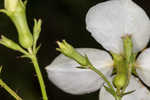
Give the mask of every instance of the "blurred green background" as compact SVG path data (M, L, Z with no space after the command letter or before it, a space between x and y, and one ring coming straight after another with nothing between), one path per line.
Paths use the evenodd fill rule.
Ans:
M33 23L33 18L41 18L43 21L42 30L41 35L39 41L42 45L42 46L38 54L39 63L40 63L41 70L43 74L47 90L47 95L48 93L49 100L98 100L98 91L92 94L79 96L76 96L65 93L56 87L48 80L47 75L44 68L51 63L54 58L60 53L55 50L56 46L57 48L56 41L59 40L65 39L75 47L86 47L99 48L103 49L100 44L99 44L91 37L89 32L86 31L85 22L85 16L89 8L94 5L100 2L107 1L105 0L28 0L27 11L27 16L30 28L32 29ZM36 75L33 66L30 62L30 60L26 59L18 58L21 54L17 52L11 50L5 47L0 45L0 65L1 65L5 66L3 67L2 76L1 74L2 79L22 97L23 97L23 100L42 100L41 93ZM14 26L8 18L8 17L3 14L0 14L0 34L3 34L17 42L17 34L16 30ZM146 10L149 16L150 14L150 1L148 0L133 0L139 5ZM13 97L8 94L3 88L0 88L0 100L13 100ZM3 8L3 0L0 0L0 8Z

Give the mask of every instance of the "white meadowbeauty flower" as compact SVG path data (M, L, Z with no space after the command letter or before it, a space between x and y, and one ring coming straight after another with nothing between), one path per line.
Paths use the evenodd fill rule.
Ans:
M103 47L109 51L119 54L123 54L123 46L122 37L126 35L131 35L133 43L133 52L136 53L142 50L147 44L150 38L150 21L144 10L137 5L131 0L112 0L101 3L100 3L93 7L89 10L86 17L86 21L87 29L92 35ZM136 69L139 76L149 87L150 85L150 80L149 76L150 70L150 62L149 64L150 56L150 49L147 49L139 56L136 62ZM150 96L144 96L146 95L150 95L149 93L142 96L141 99L143 98L143 100L148 100ZM122 100L132 100L132 95L130 96L125 96L127 97ZM107 99L112 100L109 96L102 96L106 99L101 99L99 100L107 100ZM142 91L140 92L138 88L137 91L135 93L139 99L140 100L140 98L137 94L142 93ZM133 84L133 80L129 85L129 87ZM102 91L106 90L103 87ZM107 94L111 95L108 92ZM100 98L102 97L101 95ZM137 86L138 87L138 83ZM102 94L103 95L103 91Z
M104 2L96 5L91 8L90 9L87 14L86 17L86 26L88 31L92 33L91 34L103 47L109 51L119 54L123 52L123 46L122 37L128 34L132 36L133 44L133 51L136 53L142 50L147 44L149 40L150 36L150 21L148 17L142 8L137 5L131 0L110 0L105 2Z
M109 93L107 92L103 86L104 82L97 74L89 69L87 69L77 68L81 66L73 60L71 59L70 59L62 54L61 54L57 57L56 57L52 63L46 67L49 79L59 88L65 92L76 95L79 95L93 92L101 88L99 95L99 99L102 100L115 100L113 96ZM93 64L96 68L104 73L108 79L112 80L112 78L110 76L111 73L113 68L113 61L110 55L106 52L98 49L88 48L79 48L75 49L80 53L83 54L87 54L87 55L89 59ZM136 91L132 93L127 95L128 96L124 96L122 100L134 100L132 99L141 100L149 100L150 96L150 92L138 79L133 76L132 75L128 88L127 86L126 92L134 90ZM140 75L143 81L146 83L150 81L148 72L150 69L148 65L148 59L150 59L150 48L148 49L147 49L138 57L137 62L138 67L137 68L138 75ZM146 73L142 73L145 72L146 70ZM144 80L143 78L144 76Z
M52 63L46 67L49 79L58 87L62 90L68 93L75 94L83 94L93 92L97 90L102 86L104 82L96 73L89 69L76 68L81 66L73 60L71 59L70 59L62 54L57 57L56 57ZM111 56L106 52L101 50L90 48L78 48L77 51L82 54L86 54L94 66L99 70L103 72L103 74L109 77L112 71L113 67L113 62Z
M100 3L90 9L87 14L86 19L87 30L91 32L92 36L106 49L111 52L118 54L123 54L123 42L122 37L127 35L131 35L131 38L133 42L133 52L136 53L142 50L147 44L150 38L150 21L143 9L137 5L131 0L111 0L101 3ZM78 95L79 94L83 94L93 92L99 89L103 86L104 82L97 74L89 69L84 69L80 68L80 64L62 54L57 57L54 60L51 64L46 67L46 70L48 74L49 79L59 88L65 92ZM109 79L111 79L110 75L111 75L114 63L110 55L106 52L101 50L90 48L78 48L77 51L83 55L86 54L92 64L99 70ZM147 88L140 83L138 79L132 76L128 88L127 86L127 91L136 90L136 91L124 97L123 96L123 100L148 100L150 97L150 93ZM150 49L147 49L139 56L136 62L136 66L137 72L140 78L150 87L150 80L149 76L150 68L150 64L148 60L150 59ZM100 100L114 100L113 97L103 87L100 92L100 97L99 95ZM66 47L66 44L63 44L62 47L65 51ZM65 52L70 52L69 50Z

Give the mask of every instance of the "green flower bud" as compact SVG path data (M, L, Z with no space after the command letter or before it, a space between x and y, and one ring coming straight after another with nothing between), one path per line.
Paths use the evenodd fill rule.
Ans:
M61 42L57 41L57 43L59 47L60 48L56 48L56 50L60 51L62 53L66 56L67 56L72 59L73 59L79 63L80 65L85 66L86 66L88 62L87 57L82 56L82 55L75 50L71 45L64 40Z
M18 51L22 51L22 49L18 44L4 36L1 36L0 43L1 44L11 49Z
M26 17L26 12L25 7L26 3L24 3L20 0L18 0L18 2L17 7L13 13L12 14L9 10L8 12L10 13L7 14L10 18L16 27L18 32L19 42L21 45L23 47L27 49L31 47L32 47L33 42L33 38L29 28L28 25ZM12 0L7 0L10 1L14 1Z
M41 30L42 20L40 19L38 20L34 19L34 23L33 32L34 43L35 45L39 37Z
M25 14L21 13L23 14L19 13L17 14L16 14L13 16L11 18L14 23L16 27L18 32L19 42L21 45L23 47L27 49L31 47L33 43L33 38L28 26L27 23L26 19Z
M4 2L5 4L4 5L6 10L11 11L12 12L16 10L18 2L18 0L5 0Z
M19 42L21 45L23 47L27 49L32 47L33 45L33 38L29 28L28 25L26 17L26 5L27 1L25 0L25 2L24 2L21 0L5 0L5 9L0 11L8 15L16 27L18 32Z
M121 89L126 85L127 78L126 74L122 73L119 74L118 74L114 77L113 81L113 85L118 89L120 90Z

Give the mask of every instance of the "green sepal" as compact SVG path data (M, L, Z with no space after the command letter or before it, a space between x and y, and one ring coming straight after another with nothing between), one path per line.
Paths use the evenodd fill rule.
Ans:
M23 55L19 57L23 58L29 58L29 56L27 55Z
M132 59L131 64L132 62L132 74L136 75L134 76L138 76L138 75L136 71L135 63L137 54L133 54L131 61Z
M0 9L0 13L3 13L7 15L11 15L10 14L7 10L3 9Z
M111 95L115 97L116 95L116 94L112 89L107 87L107 86L104 85L105 90L111 94Z
M37 54L42 45L40 44L41 45L37 46L34 52L36 54Z
M122 97L126 95L130 94L136 91L137 90L131 90L133 91L124 92L126 93L121 94Z

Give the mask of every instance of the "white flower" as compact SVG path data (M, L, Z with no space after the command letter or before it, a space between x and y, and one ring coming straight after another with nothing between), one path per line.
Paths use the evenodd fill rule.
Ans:
M102 87L104 82L97 74L89 69L76 68L80 66L80 65L74 61L75 60L70 59L62 54L57 57L54 60L51 64L46 67L49 79L59 88L65 92L72 94L79 95L93 92L101 88L99 96L100 100L114 100L114 97L106 91L104 87ZM104 73L108 79L112 80L112 78L110 76L111 73L113 68L113 62L110 55L106 52L101 50L90 48L78 48L77 51L82 54L87 54L90 60L96 68ZM135 90L135 92L123 97L123 100L149 100L150 96L150 93L148 89L144 86L142 84L138 79L132 76L130 82L129 86L127 88L126 92L130 91ZM147 72L148 70L149 72L150 68L147 67L149 66L144 67L145 65L150 64L147 59L150 59L150 49L147 49L140 55L137 61L138 66L137 69L138 75L142 76L140 74L140 73L144 73L142 74L145 80L147 78L146 83L150 81L150 77L148 80L149 75ZM147 69L146 73L145 75L145 69L146 71ZM145 61L147 62L142 62Z
M91 32L92 36L106 49L110 51L118 54L122 54L123 52L123 46L122 37L128 34L131 35L133 43L133 52L136 53L142 50L147 44L150 38L150 21L144 10L137 5L131 0L111 0L106 2L100 3L90 9L87 14L86 19L87 30ZM150 56L150 49L147 49L139 56L136 63L137 68L137 72L140 78L149 86L150 86L150 80L149 76L150 70L150 62L149 64ZM123 99L126 100L132 100L131 98L133 97L129 96L125 96L129 99ZM138 92L139 91L137 88L137 93L135 92L138 96ZM145 97L147 99L142 99L145 100L150 99ZM104 99L100 99L103 100L107 100L106 98ZM132 83L132 81L130 85L129 83L129 87Z
M48 75L49 79L58 87L62 90L68 93L75 94L83 94L92 92L98 90L103 85L104 81L94 72L89 69L76 68L80 66L80 65L73 60L61 54L62 55L60 55L54 59L54 61L48 66L46 68ZM113 62L111 56L106 52L101 50L89 48L78 48L77 51L82 54L86 54L94 66L99 70L103 72L103 74L107 76L107 77L111 74L112 70L113 66L112 68Z
M98 42L106 49L110 51L115 53L119 53L119 54L123 52L123 46L122 37L126 35L126 34L130 34L132 36L133 44L133 48L135 53L136 53L142 50L147 44L149 40L150 36L150 21L143 9L141 8L137 5L131 0L110 0L96 5L89 10L86 16L86 21L87 29Z
M90 9L86 17L87 28L91 33L94 38L107 50L119 54L123 54L123 44L122 37L127 35L131 35L133 42L133 52L136 53L142 50L147 44L150 38L150 21L143 9L130 0L111 0L98 4ZM85 69L77 68L81 65L61 54L57 57L55 59L51 64L46 67L46 70L48 74L49 79L58 87L62 90L68 93L75 94L83 94L93 92L99 89L103 86L104 81L94 72L89 69ZM83 55L86 54L93 65L99 70L109 79L113 68L113 61L110 55L106 52L101 50L89 48L78 48L77 51ZM127 90L131 91L132 90L137 90L134 92L124 97L123 96L123 100L148 100L150 97L150 93L147 88L140 83L138 79L132 76ZM140 55L136 62L137 72L139 76L146 84L150 86L150 80L149 76L150 70L150 64L148 60L150 60L150 49L147 49ZM113 100L113 98L103 87L100 92L100 100Z

